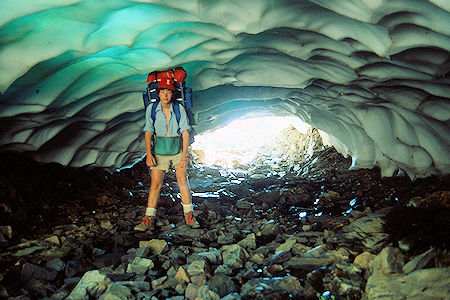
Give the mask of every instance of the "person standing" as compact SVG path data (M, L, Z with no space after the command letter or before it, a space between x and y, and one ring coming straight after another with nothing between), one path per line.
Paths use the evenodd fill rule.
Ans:
M178 123L173 107L172 100L175 91L173 79L165 79L159 82L157 91L160 101L148 106L146 112L145 125L143 130L145 135L146 153L146 163L151 171L151 183L145 215L141 223L134 228L139 231L154 230L156 221L157 208L160 192L165 174L169 169L171 165L175 168L177 181L180 191L186 225L195 228L201 227L193 215L193 208L191 198L191 191L187 177L189 134L190 127L185 109L182 105L179 105L180 119ZM152 105L157 105L156 110L154 121L151 116ZM152 135L154 138L154 145L152 145ZM152 153L152 146L153 146L155 154ZM180 143L180 133L181 135L182 143Z

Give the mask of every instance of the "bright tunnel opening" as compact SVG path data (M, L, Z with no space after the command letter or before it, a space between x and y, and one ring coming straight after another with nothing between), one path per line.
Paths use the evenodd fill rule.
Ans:
M231 122L225 126L218 129L201 134L195 136L195 141L191 146L194 158L198 162L204 165L228 169L251 164L256 160L261 158L264 154L271 156L280 156L287 155L273 150L281 133L289 128L294 129L302 134L306 134L312 127L297 117L293 116L257 116L245 116L237 120Z

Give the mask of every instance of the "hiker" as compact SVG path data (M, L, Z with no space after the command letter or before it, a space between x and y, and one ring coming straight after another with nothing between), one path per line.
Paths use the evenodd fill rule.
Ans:
M153 120L151 115L152 105L147 106L144 130L146 147L146 164L151 168L151 184L145 216L140 224L134 228L141 231L150 230L155 228L158 200L164 177L164 173L168 171L171 164L175 167L177 180L180 191L185 221L187 225L193 228L198 228L199 224L196 220L193 214L193 208L191 200L191 192L186 173L188 162L188 145L190 125L184 107L179 104L180 118L178 123L172 104L172 99L175 90L173 80L167 78L159 82L157 91L160 101L153 104L156 105L156 113ZM180 143L179 133L182 138L182 143ZM154 146L152 143L152 136L154 136ZM152 145L154 150L155 154L152 151Z

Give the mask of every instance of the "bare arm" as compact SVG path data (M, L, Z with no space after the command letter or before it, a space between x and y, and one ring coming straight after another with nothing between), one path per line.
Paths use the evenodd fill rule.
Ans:
M188 130L184 130L182 134L182 154L181 167L185 168L186 166L187 168L188 160L188 155L189 137L189 132Z
M146 162L147 166L151 167L156 165L156 161L151 152L151 148L152 132L146 131L145 130L145 135L146 153Z

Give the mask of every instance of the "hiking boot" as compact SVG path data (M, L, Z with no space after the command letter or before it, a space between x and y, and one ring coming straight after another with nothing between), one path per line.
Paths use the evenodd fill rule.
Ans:
M185 217L186 225L191 227L192 228L199 228L200 226L198 222L196 220L192 212L185 214Z
M152 216L145 216L142 221L139 225L135 226L134 230L139 231L155 230L156 217Z

